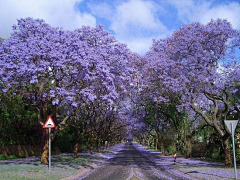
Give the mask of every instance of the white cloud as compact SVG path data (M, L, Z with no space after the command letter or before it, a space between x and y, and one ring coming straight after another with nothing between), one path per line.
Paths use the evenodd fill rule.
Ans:
M226 19L231 23L234 28L239 29L240 29L240 23L239 19L240 15L240 4L235 2L233 2L226 4L214 4L213 1L201 1L187 0L183 1L175 0L168 0L168 2L175 6L178 12L179 18L183 23L198 22L206 24L207 23L212 19L218 19L218 18L222 19Z
M152 44L152 39L154 38L137 38L135 39L127 41L125 40L120 40L121 42L126 43L129 49L131 49L131 51L136 52L141 55L143 55L148 51Z
M76 9L76 5L82 2L82 0L61 0L63 1L55 0L7 0L9 1L0 0L1 7L0 16L1 17L0 22L0 37L7 38L10 36L11 30L12 25L17 23L17 19L29 17L44 19L48 23L53 26L62 27L65 29L71 30L79 28L83 25L96 26L96 21L95 17L90 14L86 13L81 13Z
M83 0L6 0L0 0L1 7L0 14L0 37L7 38L10 36L11 28L12 25L17 23L17 19L29 17L44 19L48 23L53 26L62 27L69 30L73 30L84 25L96 26L96 17L105 19L110 24L108 28L112 31L114 36L121 42L126 43L131 50L142 55L147 51L152 44L152 39L164 38L172 33L173 30L169 30L160 20L162 18L171 13L168 8L164 8L159 4L165 5L169 3L176 7L178 14L175 21L179 20L183 23L199 22L206 23L210 21L210 19L218 19L216 18L228 19L232 24L234 28L240 29L240 3L229 1L224 3L216 4L217 0L213 1L201 0L202 1L192 0L167 0L168 3L159 1L149 0L135 0L113 1L110 3L106 3L99 1L93 1L87 2L88 7L91 11L91 14L78 11L77 5L83 5ZM169 24L172 22L164 22Z
M151 45L152 47L153 39L160 39L165 38L173 33L173 30L168 30L163 33L154 36L146 37L138 37L132 38L126 39L128 38L118 39L118 40L123 43L127 44L128 48L132 50L131 51L138 53L140 55L145 55L148 50L149 52Z
M118 36L122 36L120 37L126 36L126 33L132 36L139 35L147 33L146 31L165 31L166 27L160 22L155 14L156 14L157 9L154 3L149 1L135 0L131 0L121 4L116 7L116 10L115 14L112 19L112 23L110 27L117 35Z
M157 14L160 11L164 11L161 6L158 5L152 1L130 0L119 4L115 7L115 11L113 15L108 18L111 22L110 29L114 32L117 39L121 42L127 44L128 48L129 48L134 52L139 53L137 54L144 55L148 51L152 44L152 39L156 39L160 34L165 34L170 31L163 25L161 21L159 21Z
M164 9L153 1L143 0L128 0L123 2L114 3L111 5L104 3L100 3L96 4L92 3L89 3L88 6L93 14L97 17L104 18L110 22L110 26L109 28L114 34L118 41L127 44L128 48L137 53L143 56L147 52L152 44L152 39L156 39L159 35L166 35L169 31L162 23L159 19L158 15L165 11Z
M240 19L239 21L240 15L240 4L234 3L232 3L228 5L220 5L213 8L207 9L203 15L196 17L200 19L200 22L205 23L209 22L212 19L218 19L216 18L227 19L230 23L231 21L232 26L237 29L240 29Z

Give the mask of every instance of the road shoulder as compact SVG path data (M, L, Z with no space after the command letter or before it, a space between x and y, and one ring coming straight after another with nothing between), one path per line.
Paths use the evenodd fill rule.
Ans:
M139 144L135 143L135 147L141 150L141 149L145 151L146 155L160 167L164 167L167 171L182 175L185 175L190 178L194 179L208 179L221 180L225 180L234 179L234 169L232 168L225 168L223 163L219 163L209 162L203 159L195 158L189 158L187 159L183 157L177 157L177 161L175 163L173 156L162 156L160 152L155 152L157 151L150 150L143 146ZM238 177L240 177L240 173L238 170Z

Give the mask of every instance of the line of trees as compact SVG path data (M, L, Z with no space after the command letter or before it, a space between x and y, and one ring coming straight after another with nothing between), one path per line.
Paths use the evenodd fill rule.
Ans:
M240 45L240 32L232 28L231 24L225 20L213 20L205 25L198 23L184 25L167 38L154 41L152 47L143 58L133 53L124 45L120 43L100 26L95 28L83 27L74 31L66 31L60 28L53 28L42 20L28 18L19 20L17 25L13 26L13 32L11 38L4 40L0 40L0 63L1 115L6 128L9 122L16 122L16 130L12 132L18 132L18 126L29 127L29 144L38 138L30 129L41 127L48 116L52 115L57 125L52 135L52 140L65 131L72 135L72 144L75 157L82 145L88 142L90 154L96 146L99 152L105 141L118 142L125 138L131 139L134 135L140 142L145 141L151 145L154 139L155 149L159 147L163 153L168 142L175 148L179 148L186 157L192 157L192 142L199 133L208 134L209 139L211 134L218 138L225 156L225 166L232 166L230 143L230 134L224 125L224 120L238 118L240 111L239 104L240 70L238 53ZM47 163L48 149L48 138L44 143L41 163ZM3 134L2 142L6 142L7 136ZM47 131L43 134L47 136Z
M121 131L122 127L126 126L126 122L122 121L116 113L119 111L118 102L126 96L128 87L135 71L131 64L137 59L137 55L130 52L125 45L119 43L100 26L95 28L83 27L74 31L65 31L60 28L53 28L42 20L35 20L31 18L19 20L17 25L13 25L13 32L10 38L1 42L0 51L0 71L2 96L1 103L4 109L5 104L3 100L6 95L19 95L24 101L25 106L34 110L35 115L34 119L42 126L48 116L51 115L57 125L52 134L52 142L58 134L70 125L77 127L75 132L77 137L74 151L76 157L77 145L81 138L81 134L87 132L91 134L91 144L90 151L91 153L96 139L99 143L107 139L121 139L124 131ZM41 160L42 163L48 163L48 139L46 139L44 145ZM25 118L19 117L20 121L24 122ZM47 129L44 135L48 135Z
M179 30L175 31L171 37L164 39L154 41L151 49L142 60L144 64L142 89L139 101L139 105L145 107L145 122L150 126L154 127L160 143L164 134L165 124L169 124L173 128L178 140L182 143L185 148L186 157L191 157L192 153L192 147L191 140L196 130L202 129L208 126L214 131L219 138L222 145L225 158L225 166L232 166L230 142L230 134L225 125L223 120L239 118L239 85L240 73L239 57L235 51L239 52L240 40L240 34L238 30L233 29L230 23L225 20L212 21L205 25L198 23L194 23L187 25L183 25Z

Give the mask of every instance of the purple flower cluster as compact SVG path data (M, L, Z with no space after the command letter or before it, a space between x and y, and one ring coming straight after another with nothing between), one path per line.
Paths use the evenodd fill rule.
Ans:
M113 105L122 98L127 95L127 89L135 71L132 65L134 60L139 57L130 51L125 45L117 42L114 37L110 36L108 32L104 31L102 26L98 26L94 28L84 27L71 31L66 31L60 28L55 28L46 23L42 20L29 18L18 20L18 24L13 26L13 32L9 39L0 42L0 80L1 84L0 88L1 92L18 93L31 98L32 104L36 105L39 115L43 118L42 112L47 112L44 110L53 111L53 105L57 108L56 112L60 114L60 117L71 116L78 117L77 111L80 106L86 106L98 102L104 102L105 108Z
M231 24L225 20L219 20L211 21L205 25L198 23L194 23L187 25L183 25L179 30L175 31L171 37L164 39L154 41L151 49L144 58L144 87L143 96L160 104L169 104L174 101L179 112L186 111L190 119L196 114L200 115L205 122L214 128L223 139L225 148L227 148L229 144L223 137L229 136L223 121L228 118L233 118L239 111L239 97L240 73L240 67L239 62L235 62L236 58L234 52L240 45L240 32L232 28Z

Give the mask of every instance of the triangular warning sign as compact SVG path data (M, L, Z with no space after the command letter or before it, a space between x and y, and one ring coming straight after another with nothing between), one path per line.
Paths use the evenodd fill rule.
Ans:
M51 116L49 116L46 121L44 125L43 124L43 128L55 128L56 126Z
M231 134L234 134L236 127L238 123L238 120L226 120L224 121L226 126L227 126L228 129Z

